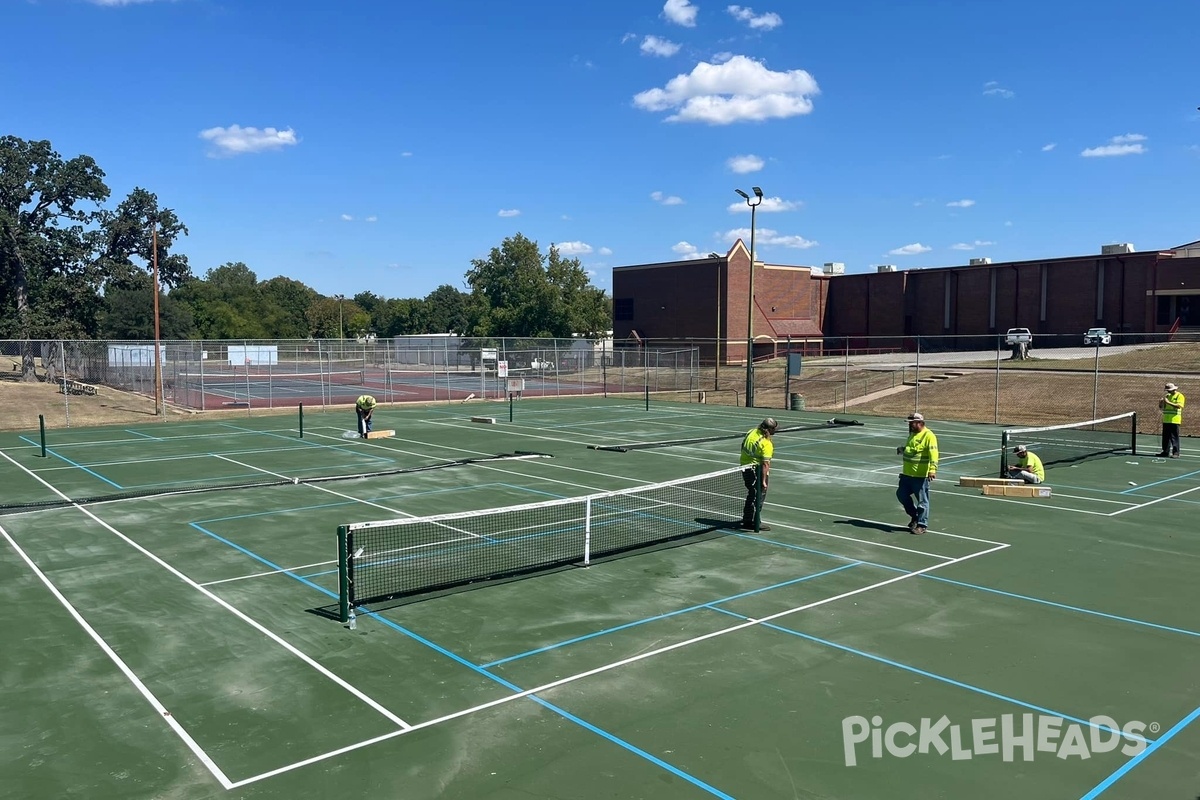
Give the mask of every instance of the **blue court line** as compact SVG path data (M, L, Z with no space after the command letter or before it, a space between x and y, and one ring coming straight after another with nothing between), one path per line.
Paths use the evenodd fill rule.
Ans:
M775 630L891 666L999 700L1036 711L1046 715L1058 717L1109 733L1117 733L1124 737L1146 742L1154 741L1131 734L1127 734L1093 723L1088 720L1072 716L985 689L880 656L856 649L772 623L761 623L762 627L770 628ZM751 617L724 609L713 607L718 611L743 620L751 620Z
M126 488L115 482L86 467L71 460L49 448L47 448L46 452L67 463L118 489L122 489ZM18 438L40 447L40 444L33 442L23 435Z
M1091 615L1128 623L1191 636L1200 636L1200 632L1160 624L1075 606L971 583L946 578L942 576L927 573L919 576L924 579L933 580L1058 608L1087 615ZM844 560L853 560L846 556L791 544L742 533L734 533L732 535L790 549L823 555ZM908 570L880 563L859 559L862 564L896 572L907 572Z
M1177 476L1138 486L1121 492L1121 494L1127 494L1139 492L1145 489L1171 482L1195 476L1200 474L1200 469L1186 474Z
M714 600L605 629L482 664L482 668L489 668L612 633L697 610L711 608L713 604L728 602L775 589L784 587L845 570L860 565L856 562L753 590Z
M583 720L551 703L530 694L529 699L638 756L643 758L722 800L735 800L731 796L678 768L594 725ZM524 691L520 687L470 662L449 650L403 627L378 613L362 607L366 616L370 617L471 670L517 693ZM314 584L290 571L282 568L265 558L192 522L190 526L260 562L291 577L331 598L338 599L337 593Z
M162 441L161 438L142 433L138 431L130 429L124 429L125 432L150 439L156 441Z
M1104 780L1081 798L1081 800L1093 800L1109 788L1150 755L1162 746L1200 716L1200 707L1198 707L1169 730L1161 735L1139 754L1133 757Z

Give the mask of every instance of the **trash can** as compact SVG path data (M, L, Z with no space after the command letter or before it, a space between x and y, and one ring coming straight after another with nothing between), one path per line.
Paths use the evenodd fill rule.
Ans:
M805 410L805 400L802 394L795 393L790 393L790 409L793 411L798 411Z
M699 391L697 398L697 403L702 404L706 404L706 391Z

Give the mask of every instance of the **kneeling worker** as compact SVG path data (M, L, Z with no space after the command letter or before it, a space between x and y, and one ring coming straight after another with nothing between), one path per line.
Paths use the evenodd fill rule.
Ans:
M363 439L368 438L367 435L372 429L372 415L377 403L376 399L372 395L365 394L358 397L355 405L358 421L358 432Z
M1022 480L1028 484L1041 484L1045 479L1045 471L1041 459L1034 453L1029 451L1025 445L1017 445L1012 452L1018 457L1017 464L1010 464L1008 468L1008 477Z

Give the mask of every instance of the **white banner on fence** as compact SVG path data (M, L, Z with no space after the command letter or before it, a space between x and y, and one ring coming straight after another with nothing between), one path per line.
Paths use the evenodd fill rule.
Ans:
M113 367L146 366L152 367L154 363L154 344L136 345L108 345L108 365Z
M227 349L230 364L235 366L244 365L273 365L278 364L278 345L228 345Z

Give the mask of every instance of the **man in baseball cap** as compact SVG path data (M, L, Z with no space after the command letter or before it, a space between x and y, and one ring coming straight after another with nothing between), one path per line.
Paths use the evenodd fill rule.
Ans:
M1185 403L1185 398L1175 383L1169 382L1164 385L1164 396L1159 402L1159 407L1162 411L1162 447L1158 457L1167 457L1178 458L1180 454L1180 429L1182 422L1182 413Z
M916 411L907 416L909 435L905 444L897 448L896 452L903 457L902 466L896 495L910 519L908 528L911 533L919 535L927 531L930 503L929 487L936 476L939 455L937 439L933 432L926 428L924 416Z

